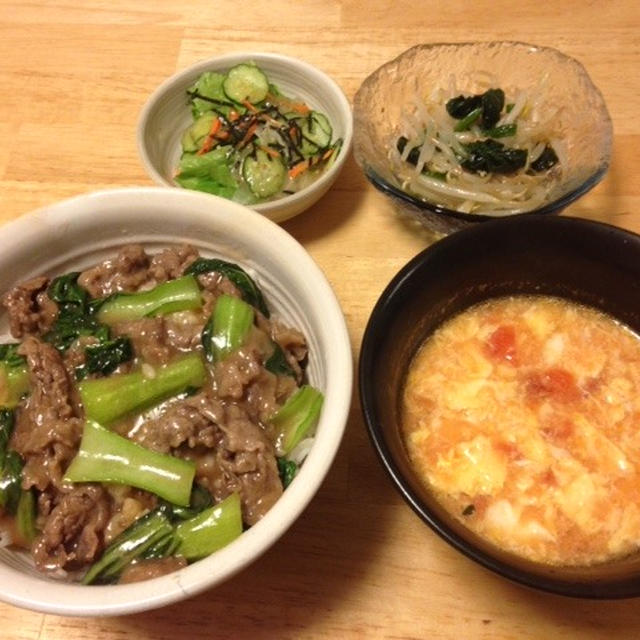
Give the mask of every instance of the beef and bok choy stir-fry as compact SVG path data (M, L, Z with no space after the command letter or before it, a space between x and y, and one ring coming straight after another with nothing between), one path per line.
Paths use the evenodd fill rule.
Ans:
M3 296L13 341L0 345L0 543L29 549L39 570L89 584L137 581L169 573L226 545L263 517L291 482L310 447L324 397L305 381L307 350L304 335L274 318L258 285L241 266L219 259L202 257L190 246L172 247L151 255L138 245L128 245L115 256L81 272L63 274L52 279L42 276L17 285Z
M252 204L272 200L297 192L315 180L335 162L342 146L342 139L334 139L332 124L324 113L314 110L303 101L284 95L256 64L249 62L235 65L225 73L204 72L187 92L193 121L181 137L182 153L175 180L181 187L212 193L245 204Z
M542 104L540 92L515 91L508 94L494 84L478 94L459 94L454 77L448 89L436 89L424 100L418 99L405 110L395 143L389 154L392 171L403 189L421 198L464 213L489 213L493 215L504 215L535 209L545 203L562 178L567 166L565 144L558 130L558 110L549 104Z

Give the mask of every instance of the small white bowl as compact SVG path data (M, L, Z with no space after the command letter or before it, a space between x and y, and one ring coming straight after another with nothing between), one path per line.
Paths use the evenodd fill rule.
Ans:
M296 193L272 201L251 205L251 208L276 222L281 222L302 212L322 197L336 180L350 151L353 133L352 113L346 97L334 80L316 68L305 62L279 54L251 52L240 52L204 60L173 75L160 85L149 98L141 112L137 130L137 146L142 163L149 176L160 185L180 188L173 178L181 153L181 137L184 131L193 121L187 99L186 91L205 70L223 72L242 62L253 61L265 72L271 82L285 94L302 100L312 108L325 114L332 124L335 139L342 138L343 145L335 162L312 184Z
M149 187L98 192L73 198L24 216L0 228L0 295L18 282L39 274L54 274L81 269L111 254L124 243L139 242L152 252L170 244L189 242L205 256L218 256L238 263L254 275L275 315L305 333L309 348L308 376L310 383L323 391L325 398L313 445L296 478L264 518L221 551L168 575L132 585L86 586L56 581L36 571L27 553L0 548L0 599L17 606L60 615L93 616L118 615L146 610L187 598L226 579L248 565L279 539L309 503L327 473L341 441L350 406L352 381L352 356L344 317L334 294L324 275L301 245L276 224L241 205L210 195L184 190ZM0 334L8 334L6 314L0 315Z

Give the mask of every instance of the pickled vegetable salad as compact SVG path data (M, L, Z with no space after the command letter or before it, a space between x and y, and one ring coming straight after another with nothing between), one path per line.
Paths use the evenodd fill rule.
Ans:
M233 66L227 73L205 72L187 92L194 121L182 136L182 155L175 179L182 187L212 193L245 204L252 204L282 197L300 190L316 179L335 161L342 144L342 139L333 140L333 130L327 116L294 99L282 95L259 67L251 62Z

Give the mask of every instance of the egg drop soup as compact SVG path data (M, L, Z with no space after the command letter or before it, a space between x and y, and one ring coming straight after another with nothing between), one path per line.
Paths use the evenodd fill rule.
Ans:
M640 339L627 328L599 311L556 298L526 296L494 299L471 308L446 322L425 342L410 365L403 398L403 438L414 467L443 506L472 531L498 547L537 562L555 565L586 566L630 554L640 547Z

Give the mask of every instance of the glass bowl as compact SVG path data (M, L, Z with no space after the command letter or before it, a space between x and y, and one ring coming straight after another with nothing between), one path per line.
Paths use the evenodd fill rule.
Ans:
M506 100L525 92L528 100L538 100L544 114L547 107L556 111L551 119L555 138L562 141L564 171L542 203L525 212L542 214L557 213L596 185L604 176L609 166L612 142L612 123L603 98L580 62L554 49L517 42L497 41L491 42L417 45L382 66L365 79L354 98L354 152L356 160L373 186L392 198L397 207L433 230L448 233L472 223L523 212L526 207L492 211L490 203L477 213L465 213L435 198L419 197L404 187L396 172L401 155L394 151L408 119L422 115L416 103L425 101L435 89L442 89L447 97L482 93L495 82L505 91Z

